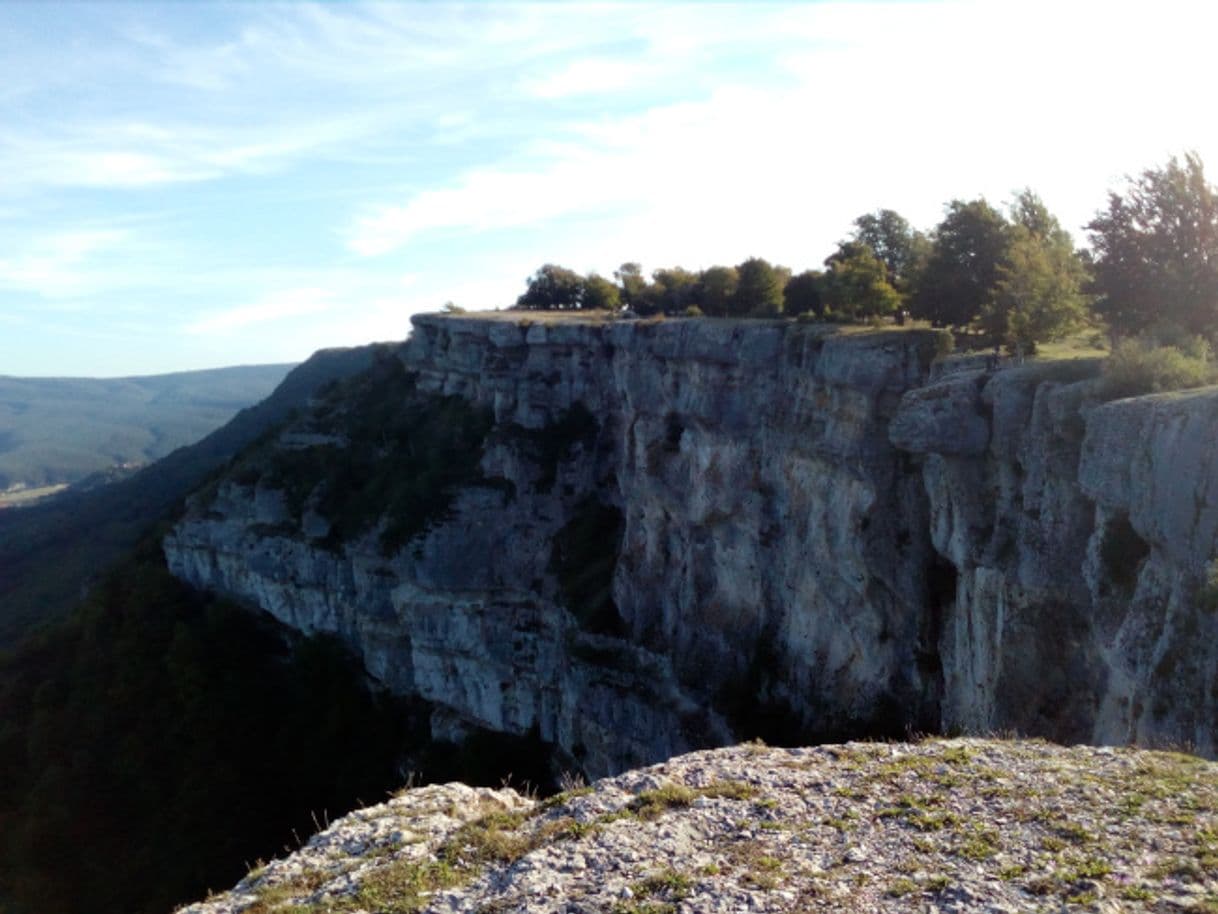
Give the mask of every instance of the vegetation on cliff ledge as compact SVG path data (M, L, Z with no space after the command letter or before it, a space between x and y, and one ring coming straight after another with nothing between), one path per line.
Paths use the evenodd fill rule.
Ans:
M463 747L428 742L428 705L369 692L360 665L336 642L322 638L303 638L264 617L190 589L170 576L155 546L146 544L137 557L118 566L67 621L34 637L0 660L0 910L7 914L165 914L173 905L239 879L249 861L283 852L331 818L398 787L410 770L424 780L457 778L496 785L508 774L537 783L546 773L544 752L529 740L488 736Z
M1129 178L1123 193L1111 192L1106 205L1087 226L1091 250L1076 249L1072 237L1031 189L1019 191L1004 212L983 198L948 201L941 221L927 232L920 231L894 210L882 209L857 217L851 235L823 260L825 269L798 273L754 256L735 266L716 265L696 272L678 266L653 270L649 281L637 262L624 263L614 274L616 284L594 273L584 276L556 264L545 264L531 275L515 307L549 310L628 308L640 315L799 317L851 322L913 317L965 332L976 346L1002 346L1022 356L1084 328L1107 329L1113 343L1134 337L1142 349L1166 348L1166 355L1141 356L1127 347L1113 371L1112 386L1140 393L1171 386L1193 386L1213 380L1209 352L1218 340L1218 190L1207 182L1200 157L1192 153Z
M244 457L233 471L233 478L247 484L262 482L285 491L294 521L299 524L306 509L314 510L330 524L327 542L335 545L352 540L383 522L379 540L386 553L396 550L446 515L459 487L495 483L482 477L479 467L484 441L492 426L491 412L460 397L422 394L399 358L387 353L367 371L330 387L297 426L304 434L316 434L323 442L291 447L274 438Z

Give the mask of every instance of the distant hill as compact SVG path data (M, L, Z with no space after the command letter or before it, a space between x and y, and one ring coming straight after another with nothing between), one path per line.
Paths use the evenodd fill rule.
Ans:
M291 364L237 367L118 379L0 377L0 493L18 486L32 489L76 482L91 474L126 465L150 463L222 426L239 410L266 397L292 368Z
M34 626L61 618L78 601L83 588L122 556L181 499L240 450L303 406L319 387L367 368L383 346L371 345L358 348L323 350L289 372L268 398L237 413L232 420L193 445L179 449L128 478L106 485L71 489L53 499L23 509L0 511L0 649L11 645ZM162 403L175 395L172 382L161 388ZM212 389L218 392L225 388L219 383Z

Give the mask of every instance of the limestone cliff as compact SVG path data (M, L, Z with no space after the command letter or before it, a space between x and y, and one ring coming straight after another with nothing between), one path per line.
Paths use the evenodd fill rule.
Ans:
M1068 741L1187 744L1212 757L1218 746L1218 617L1203 594L1208 569L1218 550L1218 391L1211 389L1098 403L1086 364L1063 364L951 376L907 394L891 432L895 445L921 455L934 549L949 560L955 595L943 616L940 645L944 676L943 724L970 730L1011 727Z
M360 383L337 389L198 497L164 542L171 570L194 584L236 596L305 631L333 631L352 645L376 680L434 702L433 732L453 736L472 726L540 736L597 776L747 734L806 739L942 728L1014 728L1070 740L1188 740L1214 752L1215 619L1193 598L1214 549L1213 394L1093 404L1090 381L1047 378L1030 369L931 375L942 335L929 331L850 333L805 324L690 320L612 322L496 315L416 318L413 337Z
M1189 756L1127 749L1052 746L1039 742L967 740L917 743L864 743L775 750L755 744L692 754L539 801L507 789L491 791L452 784L403 791L387 803L354 812L311 838L298 852L252 870L233 890L181 910L180 914L253 914L413 912L537 912L541 914L722 914L801 911L872 912L1208 912L1218 899L1218 766Z

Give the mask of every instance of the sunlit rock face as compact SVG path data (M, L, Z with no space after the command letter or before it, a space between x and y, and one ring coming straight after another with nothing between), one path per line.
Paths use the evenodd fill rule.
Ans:
M893 442L920 455L928 505L934 551L947 559L951 599L942 616L940 652L944 674L943 725L967 730L1014 729L1066 741L1187 745L1214 756L1218 734L1218 614L1207 608L1205 580L1218 547L1218 391L1211 389L1098 403L1091 365L1067 363L951 378L906 395L892 429ZM926 402L951 403L961 435L932 431L953 427L939 413L926 417ZM989 427L986 447L962 446L961 436L976 439L978 422Z
M759 732L771 739L814 739L944 728L1019 729L1068 740L1187 740L1213 752L1216 621L1192 600L1213 550L1212 462L1217 397L1151 398L1095 406L1085 375L1053 379L1029 369L930 375L942 335L934 331L853 333L789 322L690 320L604 322L497 316L417 316L413 337L395 354L405 372L403 408L465 409L469 439L450 446L473 470L446 483L451 498L413 519L383 461L400 461L407 477L423 435L358 439L340 392L243 460L194 502L164 542L170 568L185 580L256 605L297 629L336 633L361 656L371 677L435 703L434 732L450 737L470 728L539 735L593 776ZM351 459L385 486L384 515L353 525L330 481L295 483L281 468L320 454L311 467Z

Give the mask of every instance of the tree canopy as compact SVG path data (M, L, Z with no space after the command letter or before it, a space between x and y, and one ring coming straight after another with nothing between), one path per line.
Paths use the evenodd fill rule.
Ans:
M581 304L584 309L617 311L621 306L621 292L615 284L595 273L591 273L584 280Z
M528 278L526 291L519 296L515 307L543 310L565 310L582 308L584 281L579 274L569 269L552 264L545 264Z
M890 209L880 209L873 213L864 214L855 220L854 241L867 245L884 264L887 272L886 280L894 289L906 293L929 253L930 245L925 235L911 227L908 221L898 213Z
M972 324L978 317L998 278L998 269L1006 252L1008 223L1001 213L980 197L972 201L953 200L948 204L946 214L933 233L931 250L925 267L920 274L910 302L913 315L929 319L933 324L963 327Z
M783 304L783 290L785 283L783 271L761 258L752 257L740 264L736 269L738 276L738 285L731 304L731 312L737 315L774 316L780 314Z
M638 262L625 262L613 273L614 281L547 263L533 274L515 307L551 309L632 309L639 314L777 317L810 314L832 320L873 320L905 309L937 326L985 333L985 343L1001 343L1024 354L1099 317L1116 337L1152 333L1163 339L1199 335L1218 340L1218 191L1206 181L1200 159L1192 153L1130 179L1122 192L1110 192L1107 205L1086 227L1092 250L1078 251L1071 236L1031 189L1019 192L1004 213L983 198L950 200L939 223L928 234L916 229L896 210L882 208L856 217L849 237L824 261L825 271L806 270L794 276L789 269L754 256L734 266L715 265L696 272L677 265L653 270L647 278Z
M736 268L717 265L709 268L700 274L697 293L700 307L707 315L725 315L729 313L737 289L739 278Z
M837 251L825 261L827 270L823 278L823 296L825 306L834 314L854 319L870 318L894 313L901 305L901 297L888 280L888 271L885 264L868 245L858 241L842 242Z
M808 270L791 277L784 290L784 314L795 316L809 313L820 316L824 313L822 290L824 274L819 271Z
M1094 291L1097 296L1096 308L1117 336L1135 334L1166 322L1195 333L1213 335L1218 329L1218 191L1206 181L1202 162L1196 154L1187 154L1182 162L1174 157L1163 167L1146 169L1137 178L1129 178L1125 193L1110 192L1107 206L1086 226L1094 253Z
M997 271L997 278L983 309L981 323L996 339L1021 352L1033 352L1037 343L1058 338L1078 327L1087 317L1087 300L1082 290L1088 277L1085 265L1076 252L1071 237L1032 191L1026 190L1019 194L1011 208L1011 224L1007 234L1007 248Z

